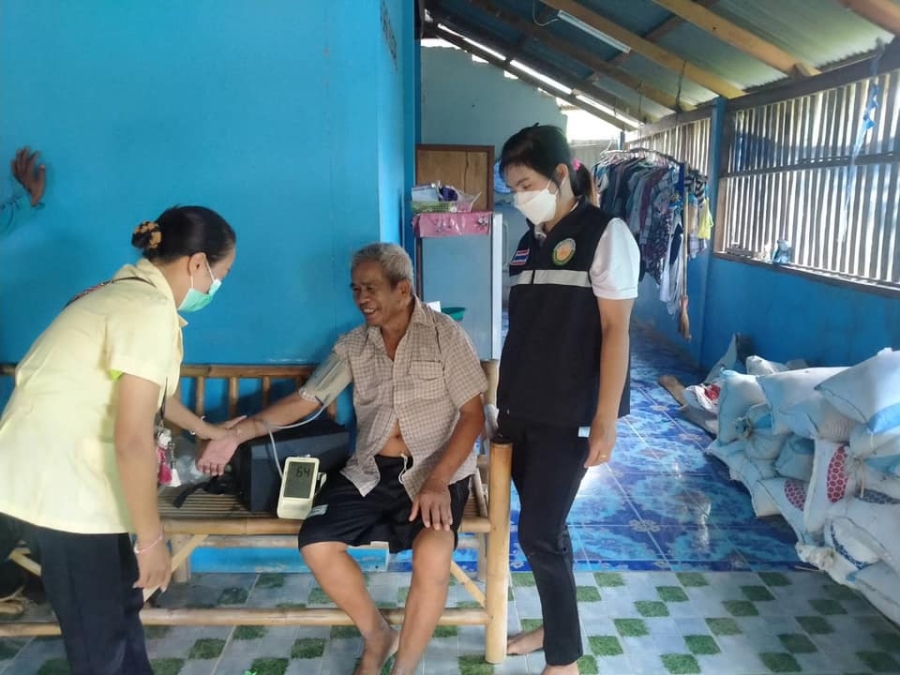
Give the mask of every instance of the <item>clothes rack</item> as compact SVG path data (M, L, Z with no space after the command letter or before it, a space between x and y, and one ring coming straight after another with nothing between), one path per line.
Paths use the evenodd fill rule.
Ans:
M679 326L682 336L689 341L690 331L687 316L687 261L705 248L711 235L711 223L706 196L706 177L670 155L653 149L639 148L606 151L592 169L600 199L601 207L613 216L624 220L635 237L641 251L641 279L649 273L658 284L660 299L667 304L668 312L674 316L680 309Z

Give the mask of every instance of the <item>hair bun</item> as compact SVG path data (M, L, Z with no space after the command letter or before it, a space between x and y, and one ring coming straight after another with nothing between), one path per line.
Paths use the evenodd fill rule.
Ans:
M162 235L158 224L153 221L144 221L134 229L132 236L132 245L145 252L155 250L160 244L162 239Z

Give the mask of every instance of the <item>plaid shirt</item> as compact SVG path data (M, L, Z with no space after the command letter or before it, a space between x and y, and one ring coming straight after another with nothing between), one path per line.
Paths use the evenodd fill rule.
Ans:
M415 497L438 462L459 418L459 410L464 403L487 390L487 382L479 359L465 331L447 315L433 311L415 298L415 307L406 333L398 347L393 361L388 357L380 329L361 326L342 336L333 347L334 353L349 364L354 384L353 400L357 419L356 450L342 472L365 496L377 485L380 476L374 457L385 447L397 422L412 459L412 465L401 476L401 481L411 499ZM477 461L474 451L458 469L451 482L459 481L474 473Z

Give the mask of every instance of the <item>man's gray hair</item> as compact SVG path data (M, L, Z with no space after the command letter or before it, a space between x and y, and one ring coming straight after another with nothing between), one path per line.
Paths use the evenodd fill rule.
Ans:
M372 262L379 264L385 276L393 286L402 281L413 283L413 267L411 259L404 249L396 244L386 243L374 243L366 246L356 252L353 256L351 266L351 272L362 264Z

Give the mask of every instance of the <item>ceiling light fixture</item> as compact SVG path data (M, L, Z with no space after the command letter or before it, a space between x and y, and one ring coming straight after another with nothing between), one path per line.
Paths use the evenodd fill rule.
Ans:
M572 26L577 28L612 47L624 53L628 53L632 50L629 46L589 25L581 20L563 11L558 11L558 18Z

